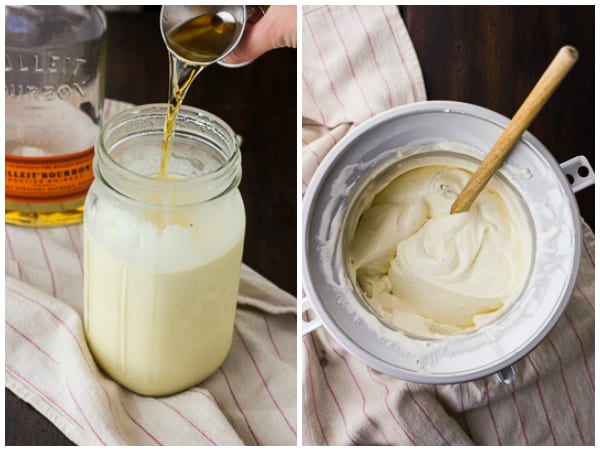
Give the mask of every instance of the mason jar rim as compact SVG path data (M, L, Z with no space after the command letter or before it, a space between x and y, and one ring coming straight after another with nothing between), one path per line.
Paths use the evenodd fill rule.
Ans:
M157 116L164 122L168 106L166 103L153 103L130 107L112 116L103 126L98 136L95 154L97 162L94 166L103 182L122 195L138 200L142 200L118 188L137 187L141 187L149 193L173 194L180 192L199 190L200 186L212 183L219 185L214 190L205 191L211 193L196 202L204 202L220 195L239 184L240 174L240 151L235 133L227 123L217 116L204 110L192 106L182 105L178 113L174 129L175 137L178 133L177 124L181 122L192 123L197 119L202 121L202 125L210 124L212 132L223 138L221 149L230 151L216 169L187 177L175 178L160 178L142 174L125 166L113 158L110 151L112 147L107 145L107 135L132 121L141 120L146 117ZM156 132L158 128L150 128L147 130ZM209 137L198 132L197 136ZM158 147L159 153L162 148Z

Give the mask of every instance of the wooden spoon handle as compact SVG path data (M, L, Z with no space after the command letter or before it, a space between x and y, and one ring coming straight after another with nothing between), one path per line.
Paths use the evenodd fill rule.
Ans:
M486 184L500 166L510 151L553 93L577 60L578 56L577 50L571 46L564 46L559 51L530 93L513 117L488 154L459 195L451 207L451 214L467 211Z

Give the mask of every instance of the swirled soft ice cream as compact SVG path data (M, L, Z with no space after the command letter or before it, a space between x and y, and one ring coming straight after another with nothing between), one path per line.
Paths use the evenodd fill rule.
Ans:
M427 338L467 333L496 319L515 301L527 280L531 258L532 239L528 218L515 193L507 184L496 178L491 181L467 212L450 215L450 206L473 173L461 167L433 164L405 170L376 194L361 215L351 239L349 253L349 268L368 305L383 322L412 336Z

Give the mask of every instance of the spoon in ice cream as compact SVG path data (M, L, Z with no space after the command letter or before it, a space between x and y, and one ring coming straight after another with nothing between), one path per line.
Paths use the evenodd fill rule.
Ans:
M578 52L573 46L564 46L559 51L530 93L513 117L481 164L451 206L451 214L467 211L487 183L500 166L516 143L548 100L578 59Z

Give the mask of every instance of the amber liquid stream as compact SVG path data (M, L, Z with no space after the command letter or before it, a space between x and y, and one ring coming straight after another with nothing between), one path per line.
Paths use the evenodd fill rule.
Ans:
M176 118L185 96L191 84L197 75L228 48L235 35L236 24L217 14L207 14L189 20L168 33L168 39L171 47L177 54L170 52L169 70L170 76L168 109L165 120L164 132L161 150L161 164L157 178L169 178L169 165Z
M176 54L170 51L169 70L170 76L167 112L161 149L161 164L157 177L167 178L176 117L186 94L195 77L229 47L235 35L236 23L225 13L203 15L192 19L174 28L168 35L170 45ZM85 196L65 202L29 203L6 201L5 222L25 226L44 227L61 226L81 222L83 215L83 203Z

